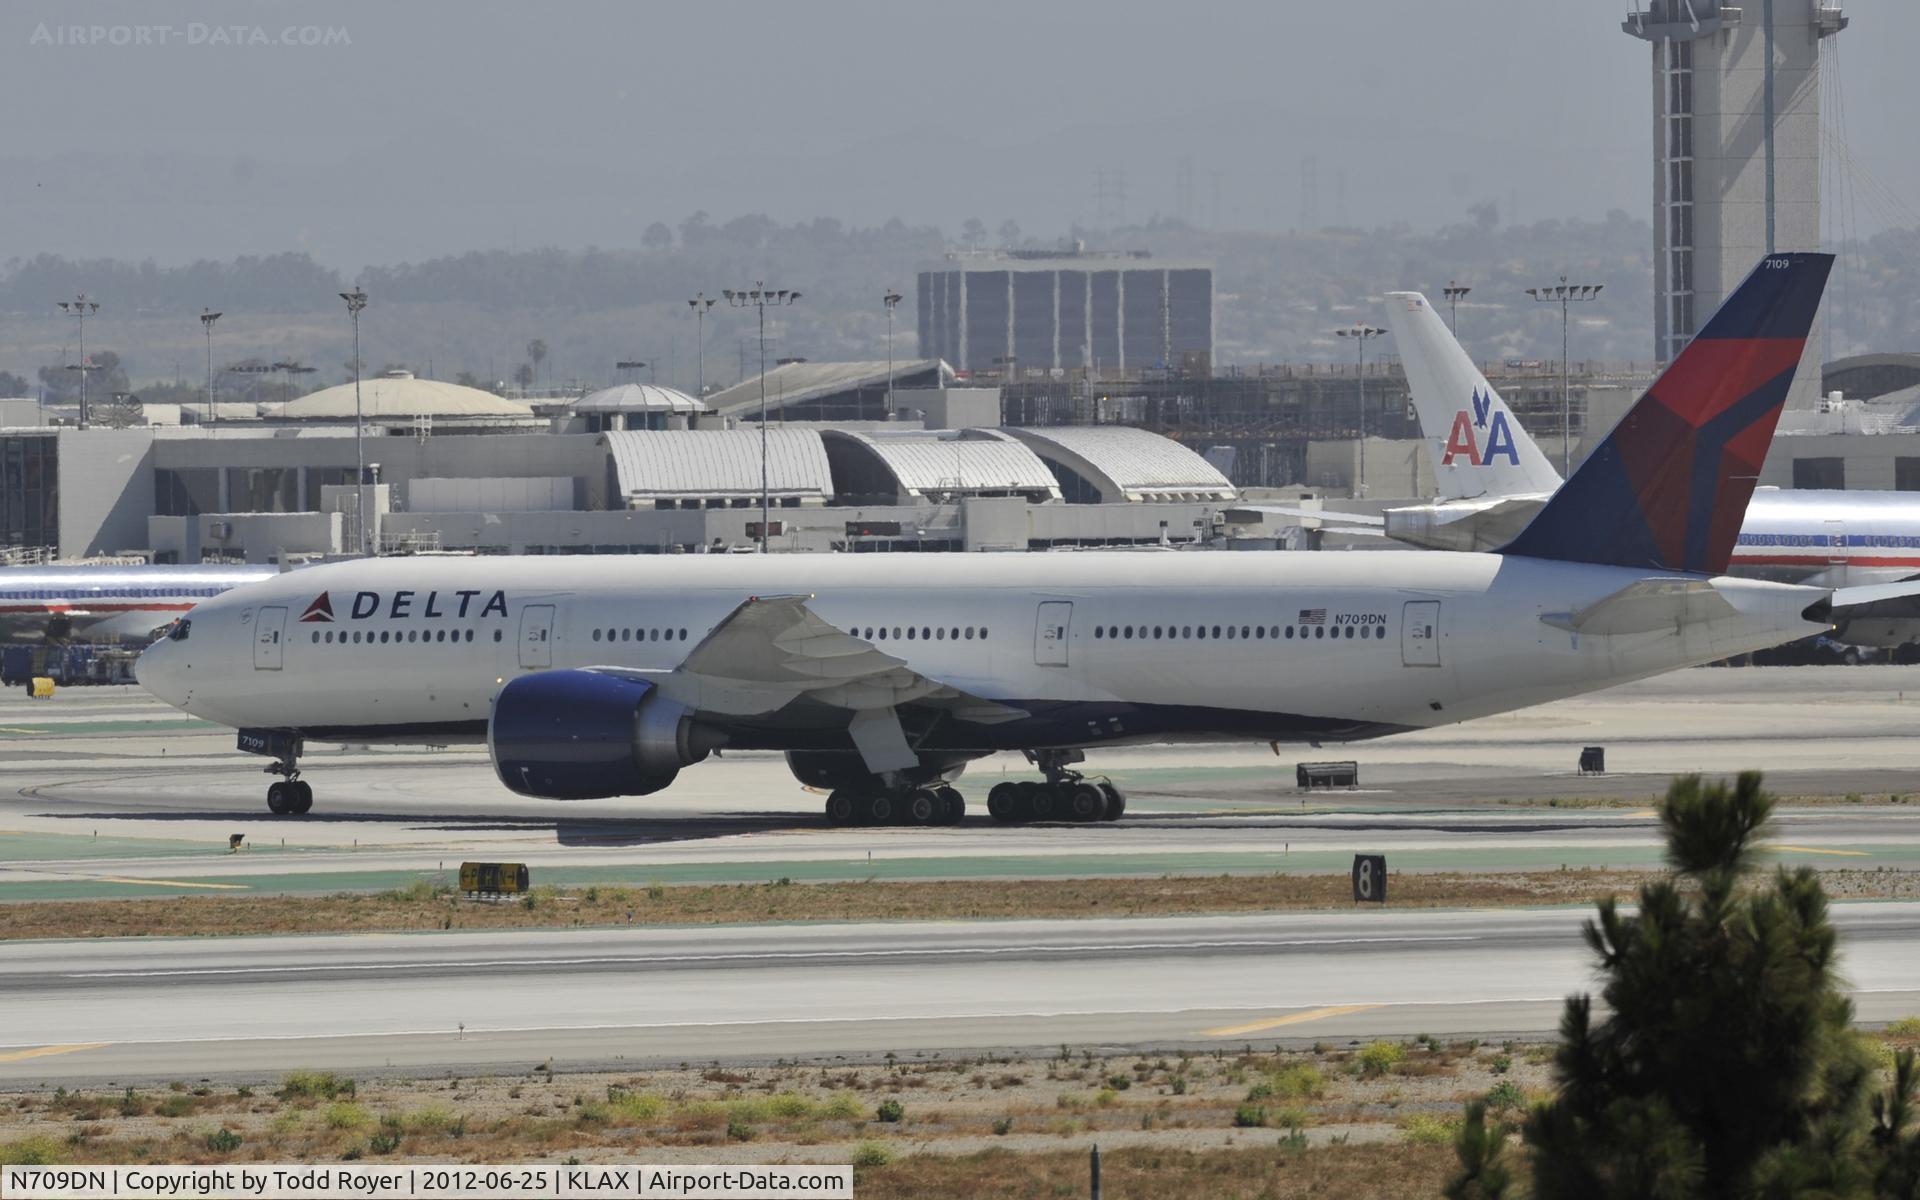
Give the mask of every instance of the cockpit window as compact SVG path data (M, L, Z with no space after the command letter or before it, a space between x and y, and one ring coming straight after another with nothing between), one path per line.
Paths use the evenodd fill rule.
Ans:
M169 640L180 642L187 640L190 634L191 624L190 620L184 618L175 622L167 636Z

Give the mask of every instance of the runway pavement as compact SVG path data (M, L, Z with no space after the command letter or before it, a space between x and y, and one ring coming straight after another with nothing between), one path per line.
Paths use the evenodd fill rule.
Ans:
M452 1073L688 1061L958 1052L1057 1046L1197 1046L1432 1033L1436 1036L1549 1033L1566 994L1592 986L1578 910L1390 911L1278 916L471 933L379 936L0 943L0 1079L11 1083L272 1074L295 1066ZM1863 1020L1883 1020L1920 1011L1920 903L1837 905L1845 967Z

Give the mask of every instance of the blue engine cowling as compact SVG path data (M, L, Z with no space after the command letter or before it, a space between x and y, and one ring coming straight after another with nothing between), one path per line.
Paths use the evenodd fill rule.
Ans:
M592 799L653 793L670 785L681 767L704 759L718 739L697 725L684 707L661 696L651 683L591 671L555 670L521 676L506 683L495 699L488 729L489 753L498 777L509 789L524 795L558 799Z

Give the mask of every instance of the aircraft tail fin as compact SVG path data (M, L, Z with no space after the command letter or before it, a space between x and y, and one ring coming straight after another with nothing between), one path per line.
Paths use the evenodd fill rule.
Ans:
M1550 493L1561 485L1561 477L1423 295L1417 292L1387 293L1387 322L1394 336L1425 443L1434 465L1439 494L1444 499L1473 499L1482 497Z
M1766 256L1723 303L1682 352L1503 553L1569 561L1714 574L1724 573L1818 307L1834 256L1799 251Z

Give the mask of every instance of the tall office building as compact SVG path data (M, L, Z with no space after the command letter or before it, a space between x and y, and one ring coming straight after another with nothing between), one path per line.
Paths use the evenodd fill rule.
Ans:
M1019 370L1088 369L1098 371L1160 367L1203 375L1210 369L1213 349L1213 272L1207 265L1154 259L1144 254L1014 251L957 253L918 274L919 357L942 358L957 369L984 372L1013 366Z
M1815 250L1821 246L1819 68L1821 42L1848 24L1834 0L1647 0L1622 23L1625 32L1650 43L1652 54L1656 359L1671 362L1719 303L1769 250ZM1815 330L1787 406L1811 407L1819 393L1819 335Z

